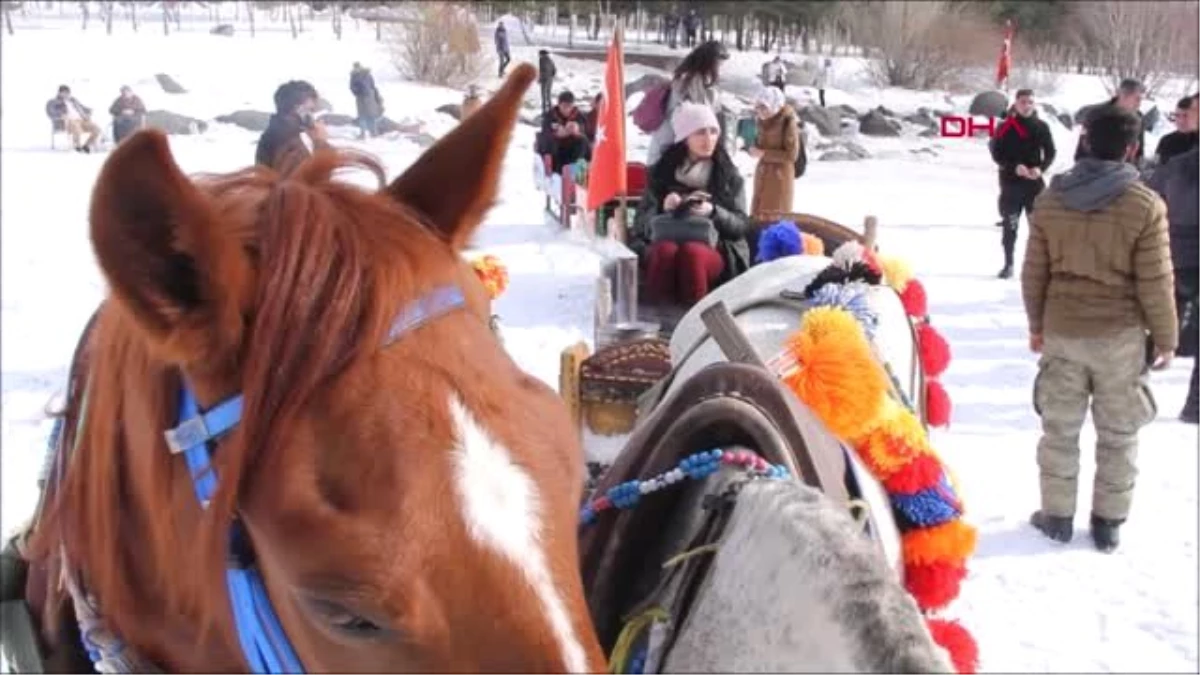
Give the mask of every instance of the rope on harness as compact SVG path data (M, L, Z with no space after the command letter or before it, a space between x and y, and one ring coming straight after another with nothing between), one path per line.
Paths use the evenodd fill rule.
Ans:
M698 555L718 552L722 544L718 542L708 544L699 546L690 550L682 552L670 558L661 564L662 569L668 569Z
M666 610L659 607L651 607L629 620L618 637L610 657L609 673L614 675L622 673L641 672L641 668L635 669L628 668L635 659L633 654L634 646L644 633L656 623L666 623L669 619L669 615Z

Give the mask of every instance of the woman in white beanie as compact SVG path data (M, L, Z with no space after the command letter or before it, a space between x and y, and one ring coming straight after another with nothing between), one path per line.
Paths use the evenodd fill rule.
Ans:
M656 305L688 309L719 284L738 275L749 267L749 248L745 238L749 227L744 182L720 140L719 122L711 107L698 103L684 103L677 108L670 122L675 142L666 147L659 161L651 168L647 188L642 198L628 244L640 254L645 265L648 301Z
M754 187L750 213L754 219L762 221L781 214L790 213L793 209L795 175L795 164L804 147L797 116L793 110L786 102L783 92L773 87L764 87L758 95L754 106L759 128L755 145L747 150L758 162L754 178Z

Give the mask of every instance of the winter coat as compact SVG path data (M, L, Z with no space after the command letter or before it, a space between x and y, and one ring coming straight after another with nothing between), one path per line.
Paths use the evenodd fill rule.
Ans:
M1105 102L1086 107L1080 111L1079 116L1080 135L1074 157L1076 162L1085 157L1090 157L1086 141L1086 126L1091 117L1106 106L1116 105L1118 98L1114 97ZM1144 158L1145 130L1144 117L1139 110L1136 115L1142 122L1138 139L1138 149L1132 162L1140 166Z
M566 166L591 156L591 144L586 135L585 118L577 106L568 114L563 114L559 108L555 105L545 117L542 130L537 143L540 155L550 155L552 160L552 171L558 173ZM555 127L563 127L572 121L580 127L581 135L558 138L555 134Z
M718 284L727 281L750 268L750 253L746 238L750 232L751 221L747 214L744 181L724 147L718 145L713 157L714 163L707 191L712 197L714 209L711 217L718 236L717 249L724 261L724 270ZM657 164L650 169L647 186L638 205L636 219L627 240L629 247L643 257L651 242L651 222L655 216L664 213L663 202L670 193L686 193L692 191L680 184L675 174L687 157L686 143L680 142L668 147Z
M368 68L352 70L350 81L350 91L355 96L358 119L372 120L381 117L383 113L382 98L378 91L372 75Z
M128 98L118 97L108 109L113 118L112 124L113 128L113 140L118 143L141 127L145 119L146 109L139 96L133 95ZM125 110L129 110L133 113L129 115L122 114Z
M1200 148L1194 145L1191 149L1174 157L1154 171L1148 183L1166 201L1172 262L1176 270L1200 267Z
M763 65L762 74L763 82L764 86L770 86L780 81L784 81L786 77L786 68L782 62L769 61Z
M270 119L267 127L262 134L256 148L255 163L280 171L292 165L293 162L309 157L311 153L301 136L307 130L295 114L273 114ZM313 140L314 149L329 148L326 142Z
M1155 158L1159 165L1164 165L1175 156L1186 152L1197 147L1200 136L1196 131L1188 132L1174 131L1162 137L1156 147Z
M556 66L549 54L539 56L539 68L538 81L542 84L552 83L556 76Z
M795 162L799 154L802 141L798 118L790 106L786 105L772 118L759 121L759 129L755 146L763 151L763 156L758 161L754 177L754 188L750 213L755 220L765 219L772 214L790 213L793 209L795 178Z
M68 105L72 106L78 115L85 120L90 120L92 113L92 109L82 104L73 96L69 97L66 101L56 96L48 101L45 108L46 113L52 120L59 121L65 120L68 114Z
M1055 177L1035 202L1021 279L1023 296L1030 332L1071 337L1099 337L1130 327L1148 328L1158 349L1172 351L1179 342L1166 208L1162 199L1139 180L1137 169L1126 163L1084 158L1070 170Z
M814 76L814 88L823 89L827 87L829 78L829 70L831 69L823 64L818 64Z
M121 117L124 110L132 110L132 117L137 118L145 115L147 111L139 96L131 95L129 98L121 97L116 98L109 109L109 113L115 118Z
M647 155L647 166L653 166L665 150L676 142L671 122L671 118L675 111L683 102L701 103L711 106L720 120L722 112L717 102L718 94L715 84L706 84L701 76L694 76L685 84L683 80L677 79L671 83L663 124L651 134Z
M1039 168L1044 174L1056 158L1056 150L1049 126L1033 112L1027 117L1018 117L1017 121L1025 131L1024 136L1013 127L1005 127L1003 133L999 133L989 141L989 148L992 159L998 166L1001 185L1011 185L1031 180L1017 176L1016 167L1022 165L1032 168ZM1017 114L1011 111L1007 114ZM1000 131L999 124L996 132Z
M494 34L495 47L498 54L508 55L510 52L509 41L507 31L503 24L499 24Z

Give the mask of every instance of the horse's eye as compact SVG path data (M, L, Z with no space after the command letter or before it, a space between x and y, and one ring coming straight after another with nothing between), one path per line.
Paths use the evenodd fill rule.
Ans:
M381 627L369 620L360 616L347 612L342 611L330 616L328 620L333 627L338 630L353 635L363 636L375 633L381 630Z

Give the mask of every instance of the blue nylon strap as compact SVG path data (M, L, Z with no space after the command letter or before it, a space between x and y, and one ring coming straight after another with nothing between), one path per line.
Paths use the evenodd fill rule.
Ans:
M253 672L272 674L305 672L288 639L271 604L260 574L252 564L231 564L225 574L239 641L244 655ZM211 464L209 444L235 428L243 414L243 398L238 394L203 413L191 391L183 385L180 397L179 424L164 434L172 454L183 454L199 503L206 508L217 490L217 478ZM465 297L457 286L448 285L436 288L400 313L391 326L383 346L390 345L403 335L465 304ZM240 546L240 524L235 521L231 545Z

